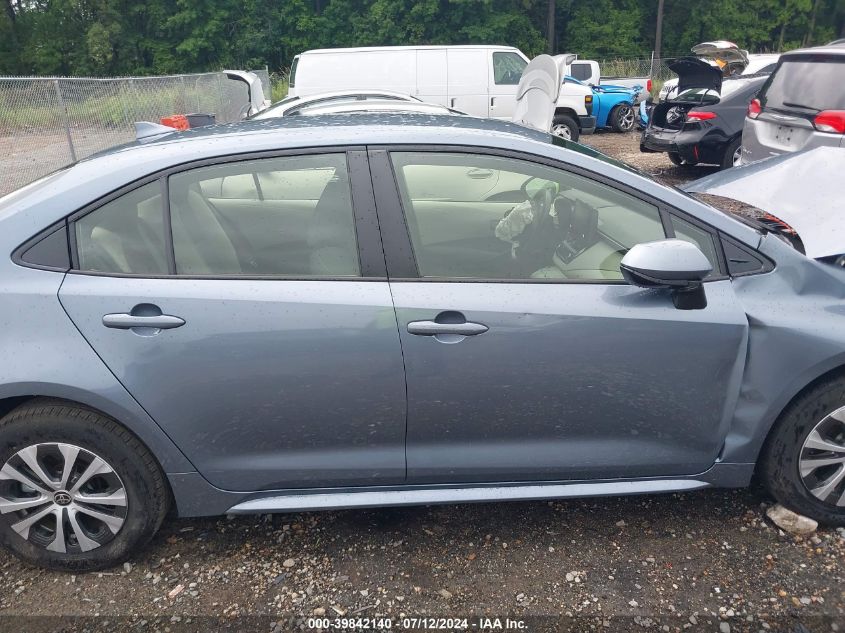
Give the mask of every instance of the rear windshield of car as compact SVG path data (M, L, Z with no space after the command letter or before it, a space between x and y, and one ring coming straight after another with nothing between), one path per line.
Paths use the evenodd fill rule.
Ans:
M845 110L845 56L837 57L828 57L815 55L783 60L781 67L775 71L761 97L761 102L764 107L787 110L819 111L824 110Z

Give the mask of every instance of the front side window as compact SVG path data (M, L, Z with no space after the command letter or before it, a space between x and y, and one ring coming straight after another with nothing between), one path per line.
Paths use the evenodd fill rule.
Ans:
M707 258L712 266L712 270L709 276L718 275L720 272L720 267L719 258L717 254L716 245L713 235L708 231L674 215L671 220L676 238L692 243L697 246Z
M523 71L527 63L524 59L517 54L512 52L494 52L492 56L494 75L494 82L498 85L518 85Z
M202 275L360 276L355 228L345 154L269 158L204 167L176 174L169 178L170 213L177 274Z
M657 207L604 184L561 170L518 159L458 153L398 152L391 154L419 272L422 277L494 279L549 279L605 282L623 279L618 265L625 253L636 244L665 238L665 233Z
M145 185L107 203L76 221L74 226L79 270L93 272L131 274L163 275L168 273L160 183L156 181Z

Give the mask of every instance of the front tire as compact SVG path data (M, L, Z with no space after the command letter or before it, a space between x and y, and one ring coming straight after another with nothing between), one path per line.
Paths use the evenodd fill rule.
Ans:
M763 451L759 471L769 491L784 506L827 525L845 525L845 378L839 377L822 382L801 395L784 411L771 432Z
M48 399L38 399L17 408L0 421L0 543L26 562L53 570L81 572L103 569L117 564L148 543L160 526L167 512L170 497L163 473L152 455L136 437L113 420L81 405Z
M566 140L577 142L580 135L580 131L576 122L573 118L567 115L558 115L553 118L553 121L551 131L552 134Z
M610 114L611 127L615 132L624 133L630 132L634 128L636 117L633 108L628 104L623 103L614 107Z

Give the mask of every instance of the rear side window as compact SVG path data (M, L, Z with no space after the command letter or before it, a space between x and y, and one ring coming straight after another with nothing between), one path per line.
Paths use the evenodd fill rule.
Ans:
M761 95L761 105L768 108L805 111L810 113L823 110L845 110L845 91L842 87L845 83L845 56L833 58L816 55L785 60L770 78L769 83Z
M75 235L79 269L84 271L110 273L164 275L168 273L160 183L155 181L132 191L98 208L75 222Z
M355 228L345 154L326 154L245 161L200 168L176 174L169 178L170 210L176 269L177 274L204 275L360 276Z
M494 74L494 82L498 85L518 85L523 71L527 63L518 54L511 52L494 52L492 55Z

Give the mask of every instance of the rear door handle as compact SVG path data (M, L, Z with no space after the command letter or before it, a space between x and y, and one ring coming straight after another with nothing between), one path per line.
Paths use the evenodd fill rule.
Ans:
M179 317L170 315L140 316L124 313L105 314L102 319L102 322L105 327L119 329L147 328L162 329L167 329L178 328L185 324L185 320Z
M413 321L408 323L407 330L410 334L425 336L433 336L449 334L463 336L473 336L485 333L489 329L486 325L472 322L458 323L439 323L435 321Z

